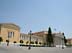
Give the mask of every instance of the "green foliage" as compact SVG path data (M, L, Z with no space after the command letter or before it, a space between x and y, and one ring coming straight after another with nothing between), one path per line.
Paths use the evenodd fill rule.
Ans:
M17 43L15 40L13 43Z
M39 42L40 45L43 43Z
M28 41L25 43L28 44L30 42Z
M23 43L23 40L20 40L20 43Z
M7 43L9 43L9 40L6 40Z
M38 41L35 41L35 44L38 44Z
M9 45L9 40L6 40L7 44L8 47Z
M5 41L9 43L9 40L7 40Z
M34 44L34 42L32 41L29 43Z
M49 27L47 36L46 37L47 46L51 47L51 46L53 43L53 38L51 28Z
M65 36L64 35L64 42L66 46L67 40Z
M0 42L4 41L3 40L1 36L0 38Z
M46 40L46 42L43 43L44 47L47 43L46 42L48 41ZM47 39L47 38L46 38Z

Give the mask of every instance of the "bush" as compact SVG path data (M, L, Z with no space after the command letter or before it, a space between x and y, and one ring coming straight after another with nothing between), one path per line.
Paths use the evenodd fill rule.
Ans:
M0 42L4 41L3 40L1 36L0 38Z
M23 40L20 40L20 43L23 43Z
M7 40L5 41L9 43L9 40Z
M6 40L7 44L8 47L9 45L9 40Z
M17 43L15 40L13 43Z

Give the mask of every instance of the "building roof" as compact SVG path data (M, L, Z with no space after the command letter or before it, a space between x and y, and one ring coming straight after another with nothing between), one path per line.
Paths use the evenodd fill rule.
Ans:
M19 34L25 36L30 37L29 34L21 33ZM31 37L38 38L42 38L38 36L32 34Z
M13 23L0 23L1 26L7 27L11 27L17 29L21 30L19 29L21 28L17 25Z
M47 31L42 31L33 33L31 34L39 36L44 37L42 36L48 34L47 33Z
M72 40L72 38L68 38L67 40Z
M41 32L36 32L31 34L36 35L42 37L47 34L49 33L46 31L39 31ZM63 37L63 33L59 33L61 32L57 33L51 33L54 35L52 36Z

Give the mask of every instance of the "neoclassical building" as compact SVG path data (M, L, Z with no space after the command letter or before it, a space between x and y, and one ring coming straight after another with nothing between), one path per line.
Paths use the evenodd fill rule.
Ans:
M32 34L31 37L31 45L38 45L42 45L43 41L42 37L37 36ZM30 41L30 35L28 34L21 33L20 36L20 40L23 40L25 45L29 45ZM36 43L37 41L37 44Z
M66 45L67 44L68 45L72 45L72 38L68 38L67 41Z
M28 45L29 45L30 41L30 34L28 34L20 33L20 27L18 25L11 23L0 23L0 37L2 37L4 43L5 42L7 41L5 40L9 40L10 43L15 43L13 42L20 43L20 40L23 40L23 44ZM39 31L41 32L36 32L31 34L31 44L34 45L44 45L42 44L46 43L46 35L49 33L46 31ZM52 33L53 36L54 46L64 45L64 34L62 33Z
M20 32L20 27L19 26L12 23L0 23L0 37L2 37L4 43L5 42L7 41L5 40L9 40L9 42L13 43L15 40L15 42L19 42Z
M52 33L54 44L52 45L56 46L60 46L65 45L64 42L64 34L60 32L58 33ZM36 36L42 37L43 44L44 43L46 43L46 35L49 33L46 31L42 31L40 32L36 32L32 34Z

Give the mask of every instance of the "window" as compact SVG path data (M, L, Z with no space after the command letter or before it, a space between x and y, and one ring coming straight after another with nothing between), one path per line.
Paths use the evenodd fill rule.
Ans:
M14 32L8 32L8 38L10 38L14 37Z
M20 39L24 40L25 36L24 38L24 35L20 35Z
M14 36L14 31L13 33L13 38Z
M20 39L21 37L23 35L20 35Z

